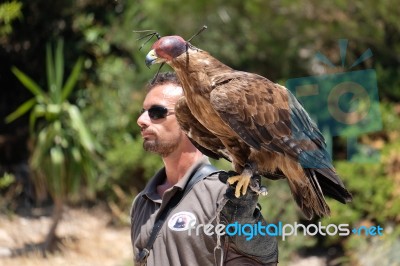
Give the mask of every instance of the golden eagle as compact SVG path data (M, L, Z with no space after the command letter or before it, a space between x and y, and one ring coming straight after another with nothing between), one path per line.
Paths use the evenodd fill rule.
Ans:
M231 160L235 171L241 174L228 178L230 184L237 182L235 196L246 193L252 174L259 174L271 178L274 173L286 177L294 198L308 220L315 216L330 215L330 210L324 198L324 194L344 203L351 201L352 197L338 176L327 153L325 140L315 124L301 105L288 89L259 75L235 70L227 66L213 57L207 52L195 47L180 36L166 36L156 40L146 58L147 66L157 63L166 63L174 69L183 86L184 94L175 107L178 121L190 139L206 154L215 158L224 158Z

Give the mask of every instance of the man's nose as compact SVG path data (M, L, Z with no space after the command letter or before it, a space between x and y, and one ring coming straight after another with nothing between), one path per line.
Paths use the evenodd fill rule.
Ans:
M141 128L146 127L150 124L150 118L147 111L143 112L139 117L138 116L137 123Z

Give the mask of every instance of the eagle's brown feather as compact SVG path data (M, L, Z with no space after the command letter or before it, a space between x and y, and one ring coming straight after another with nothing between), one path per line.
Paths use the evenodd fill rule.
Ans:
M182 103L183 108L178 108L177 113L178 120L185 132L190 132L190 136L196 143L218 155L223 147L223 154L227 153L232 161L235 171L242 172L246 164L250 162L257 166L256 172L269 178L269 173L281 173L287 177L289 186L297 203L307 218L311 219L315 215L320 216L329 215L330 211L324 199L324 193L344 203L351 200L351 195L345 188L331 163L322 134L293 95L284 87L258 75L234 70L211 56L206 52L192 46L188 45L183 53L166 62L176 71L184 89L185 99ZM305 169L304 164L317 166ZM186 111L191 114L178 114Z
M181 128L186 134L195 146L204 154L214 159L218 159L223 158L231 162L229 155L221 141L200 123L192 114L188 106L187 105L185 97L183 95L178 101L175 106L176 117L179 123Z

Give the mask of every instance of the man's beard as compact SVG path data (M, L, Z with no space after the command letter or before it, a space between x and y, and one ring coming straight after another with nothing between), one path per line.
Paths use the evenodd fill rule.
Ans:
M144 150L150 152L152 152L158 154L163 157L167 157L169 155L174 151L175 151L178 145L178 141L170 142L164 142L166 143L161 142L157 139L153 139L155 140L144 140L143 145Z

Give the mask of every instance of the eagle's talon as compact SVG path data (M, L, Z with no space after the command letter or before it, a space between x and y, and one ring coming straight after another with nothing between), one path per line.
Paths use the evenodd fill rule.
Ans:
M260 187L260 186L255 187L250 185L250 189L258 195L265 196L269 195L268 194L268 192L267 187L263 186Z
M232 185L238 181L239 181L240 177L239 179L240 176L231 176L233 177L229 177L227 180L227 182L231 185Z
M239 198L241 193L240 189L241 188L237 186L235 189L235 197L238 198Z
M258 195L266 196L268 193L267 187L261 185L260 175L253 175L251 179L252 179L252 183L251 181L249 186L250 188L250 189Z
M266 187L264 186L263 185L260 189L259 194L263 196L267 196L268 195L268 191Z
M228 178L227 182L232 185L237 182L235 189L235 197L239 198L241 195L245 195L249 186L250 182L250 176L244 175L236 175L238 176L233 176L229 178Z

